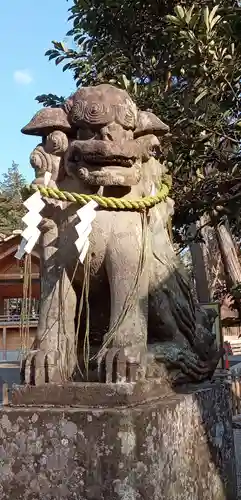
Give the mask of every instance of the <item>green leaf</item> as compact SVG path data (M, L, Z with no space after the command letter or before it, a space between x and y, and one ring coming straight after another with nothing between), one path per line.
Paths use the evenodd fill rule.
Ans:
M196 173L197 177L201 179L204 179L204 176L201 169L199 168L197 168Z
M66 37L73 36L74 34L74 30L73 29L69 30L66 34Z
M65 61L65 56L60 56L56 58L55 63L57 65L59 65L64 59Z
M52 41L52 45L53 44L55 49L62 51L65 51L65 47L63 43L61 42Z
M128 90L130 85L130 81L127 79L126 75L122 74L124 75L121 75L122 83L126 91L127 90Z
M52 53L49 57L49 61L53 60L54 59L59 55L55 53Z
M207 90L209 89L204 89L196 98L194 102L196 104L207 95L209 91Z
M214 17L212 21L210 21L210 26L211 30L213 29L216 24L220 21L221 17L220 15L216 15L218 16Z
M192 6L186 13L186 17L185 17L187 24L189 24L191 20L192 14L195 6L193 4Z
M203 78L198 78L195 82L193 86L195 88L199 87L202 83L203 82Z
M189 21L189 26L190 28L194 28L196 24L199 19L200 15L199 12L196 12L191 18L190 23Z
M213 19L216 13L219 8L219 5L215 5L217 6L214 6L210 13L209 18L209 19L210 24Z
M64 64L62 71L63 69L63 73L64 72L70 68L71 66L70 62L69 64L68 62L65 66Z
M207 30L208 32L210 28L209 21L209 9L210 8L206 7L204 9L204 22L206 26Z
M182 19L180 20L184 19L185 13L185 12L182 6L178 5L174 8L174 11L179 19Z
M176 17L172 15L167 15L166 17L167 21L168 19L170 23L176 25L180 27L183 26L183 23Z

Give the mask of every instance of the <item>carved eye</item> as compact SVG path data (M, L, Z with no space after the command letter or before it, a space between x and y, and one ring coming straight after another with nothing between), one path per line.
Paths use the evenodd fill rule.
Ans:
M78 129L77 134L77 139L82 140L87 140L94 139L97 133L88 128L85 129Z

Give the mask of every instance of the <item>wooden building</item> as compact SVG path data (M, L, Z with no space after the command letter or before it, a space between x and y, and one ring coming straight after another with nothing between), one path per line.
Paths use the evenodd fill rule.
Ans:
M11 236L5 237L0 234L0 363L15 362L20 359L21 341L21 315L23 300L24 266L22 261L18 261L14 256L21 241L21 231L15 231ZM40 292L39 265L39 256L37 252L33 250L31 258L31 289L30 316L28 321L30 334L28 338L28 346L30 348L34 337L38 322L38 316Z

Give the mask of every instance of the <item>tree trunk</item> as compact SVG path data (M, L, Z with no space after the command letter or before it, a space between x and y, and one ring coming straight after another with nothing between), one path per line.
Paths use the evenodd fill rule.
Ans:
M207 260L205 257L205 245L194 241L190 242L190 249L192 260L193 270L195 283L196 287L196 291L198 302L205 303L210 301L209 284L207 264ZM190 226L190 230L189 232L190 236L194 238L196 234L199 229L200 225L199 223L195 223Z
M241 268L235 244L232 237L227 218L224 223L219 225L215 229L208 225L208 218L204 215L197 224L193 224L190 228L190 235L194 237L198 230L199 230L205 243L190 243L190 250L192 258L194 276L196 287L197 298L200 303L209 302L213 297L218 285L225 281L229 289L238 283L241 283Z
M220 225L216 227L216 234L223 263L227 282L228 287L230 288L236 284L241 282L241 266L239 261L235 244L233 240L227 218L225 223Z
M222 283L225 281L223 259L220 251L220 247L215 230L210 224L210 219L208 215L204 214L198 223L191 228L192 235L194 236L199 231L203 241L203 243L196 243L194 242L190 244L190 249L192 257L194 275L198 300L201 303L212 301L218 288L222 287Z

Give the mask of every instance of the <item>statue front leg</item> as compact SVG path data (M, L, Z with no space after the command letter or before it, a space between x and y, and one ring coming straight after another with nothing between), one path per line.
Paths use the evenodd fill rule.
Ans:
M75 329L74 322L76 302L76 298L65 269L64 263L59 254L58 245L58 229L56 224L52 221L48 221L49 226L42 236L40 241L41 263L41 292L39 324L35 341L35 349L33 353L30 353L24 365L25 377L25 382L38 385L48 382L62 382L68 380L71 376L74 370L76 361L75 350Z
M104 338L104 347L108 348L124 348L125 355L129 361L139 364L145 359L147 340L148 300L148 262L145 258L146 242L143 242L143 237L140 214L125 214L122 213L121 228L118 227L118 213L115 222L115 230L111 240L111 244L107 251L106 260L106 267L110 287L111 305L111 311L109 329ZM137 219L136 224L131 226L130 230L128 230L129 225L133 217ZM124 214L126 222L123 218Z

